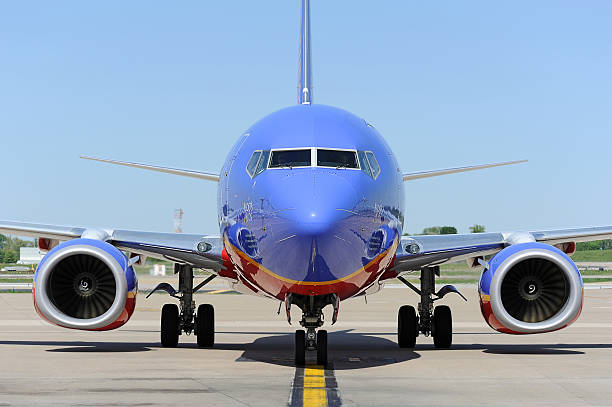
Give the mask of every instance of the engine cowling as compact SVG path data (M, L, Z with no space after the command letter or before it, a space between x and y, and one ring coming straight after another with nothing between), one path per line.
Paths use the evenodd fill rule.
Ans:
M35 308L41 317L54 324L68 328L87 330L111 330L124 325L129 319L134 311L137 291L137 278L125 255L115 247L103 241L87 239L75 239L61 244L49 252L40 263L34 276L33 293Z
M581 313L583 302L583 283L582 278L574 263L565 253L550 245L534 242L511 245L495 255L489 262L480 279L479 287L481 311L485 320L495 330L506 333L517 334L544 333L564 328L574 322Z

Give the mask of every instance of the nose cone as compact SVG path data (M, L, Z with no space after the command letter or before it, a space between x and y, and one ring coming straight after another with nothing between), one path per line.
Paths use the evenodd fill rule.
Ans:
M356 208L360 201L355 185L359 185L352 178L359 175L357 171L316 169L279 170L275 180L276 190L270 197L271 211L265 238L262 239L262 246L269 243L269 250L263 250L263 264L287 279L299 282L326 282L336 280L354 272L360 268L364 244L357 231L359 221Z
M329 172L320 171L309 173L292 175L283 180L282 195L281 202L276 202L282 207L288 209L281 214L291 226L295 235L305 237L316 237L334 233L341 221L349 216L357 203L357 195L354 187L346 178Z

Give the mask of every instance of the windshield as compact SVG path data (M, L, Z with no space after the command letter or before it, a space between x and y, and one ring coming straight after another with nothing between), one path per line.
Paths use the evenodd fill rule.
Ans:
M265 150L262 154L257 166L254 176L256 176L263 172L266 168L268 163L269 155L270 157L270 152L269 150Z
M372 174L371 174L374 179L378 178L377 177L380 173L380 168L378 163L373 153L368 151L367 153L366 151L366 155Z
M342 151L338 150L318 149L317 152L317 166L329 167L344 168L359 168L355 151Z
M272 151L270 161L269 168L296 167L307 167L311 166L311 149L302 149L300 150L290 150Z
M247 171L251 177L253 177L262 152L260 151L255 151L252 155L247 166Z

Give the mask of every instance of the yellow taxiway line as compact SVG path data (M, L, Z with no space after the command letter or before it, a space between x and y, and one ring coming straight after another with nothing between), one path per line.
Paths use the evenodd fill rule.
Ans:
M327 401L324 366L311 365L304 368L304 378L303 407L327 407Z

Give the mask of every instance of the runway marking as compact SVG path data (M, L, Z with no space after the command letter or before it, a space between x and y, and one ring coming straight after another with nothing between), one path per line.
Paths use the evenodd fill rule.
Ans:
M218 290L205 293L207 294L213 294L211 295L218 294L222 294L233 290L227 289L222 289Z
M304 368L296 368L289 405L291 407L338 407L342 405L337 388L337 383L332 366L326 369L321 365L308 365Z
M303 406L314 407L327 407L326 388L324 367L315 365L304 369L304 381Z

